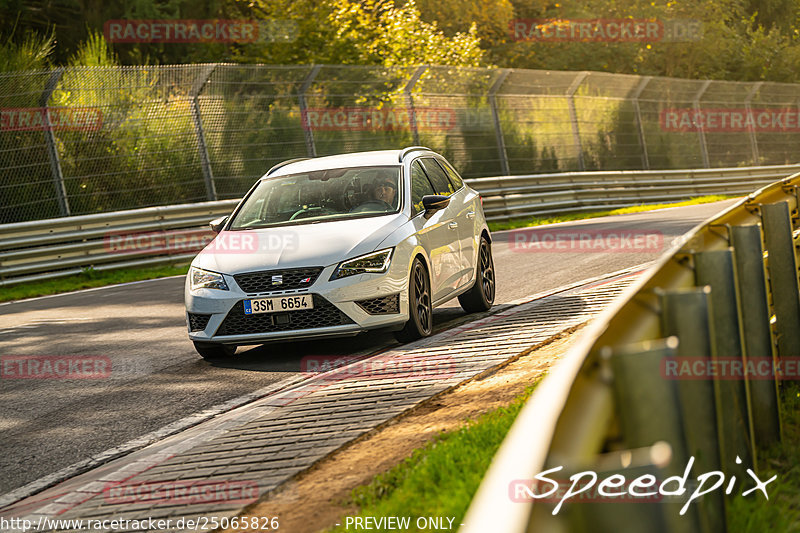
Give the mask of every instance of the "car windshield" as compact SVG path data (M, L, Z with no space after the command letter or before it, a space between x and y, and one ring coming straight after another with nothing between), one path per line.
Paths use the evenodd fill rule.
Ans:
M322 170L277 177L261 181L234 218L230 229L243 229L338 220L351 218L383 215L398 212L400 205L400 166L373 166Z

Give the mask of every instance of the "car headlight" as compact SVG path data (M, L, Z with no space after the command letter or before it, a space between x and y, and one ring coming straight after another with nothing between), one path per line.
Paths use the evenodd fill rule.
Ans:
M393 249L389 248L354 258L340 263L331 276L331 280L339 279L354 275L366 273L383 273L388 270L391 260Z
M228 286L224 279L223 275L194 267L192 267L190 271L191 281L191 290L195 290L201 288L224 290L229 290Z

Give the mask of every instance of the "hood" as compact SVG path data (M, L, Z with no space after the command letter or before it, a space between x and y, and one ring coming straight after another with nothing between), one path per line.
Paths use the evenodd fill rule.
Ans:
M401 213L389 215L318 223L234 231L223 231L199 253L192 263L196 267L226 274L233 274L261 270L315 266L329 266L354 257L374 251L390 234L409 219ZM391 246L396 243L386 243L385 247Z

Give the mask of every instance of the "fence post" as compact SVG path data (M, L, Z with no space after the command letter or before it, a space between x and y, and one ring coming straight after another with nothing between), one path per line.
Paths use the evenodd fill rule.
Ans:
M753 157L753 165L755 166L759 165L760 156L754 127L751 123L748 129ZM746 112L749 118L751 114L751 101L752 99L763 84L763 82L756 82L746 98L744 103Z
M422 75L428 68L425 64L417 68L406 85L403 90L406 98L409 118L409 123L412 131L413 141L413 145L420 145L420 142L416 117L414 102L412 94L413 87L414 87Z
M710 160L707 147L707 143L703 126L698 127L698 137L700 144L701 154L704 168L710 168ZM693 100L693 107L697 115L700 109L700 100L703 95L711 84L711 80L705 80L702 84L700 89L694 97Z
M306 92L311 85L321 69L321 65L314 65L312 69L306 77L299 91L298 100L301 113L301 120L304 133L308 156L313 158L317 156L313 132L307 118L307 106L305 96Z
M579 130L574 100L574 94L580 85L589 74L586 70L578 74L567 91L568 106L574 142L576 147L578 159L578 166L580 171L584 171L586 167Z
M645 135L639 101L640 96L653 77L651 76L646 76L641 81L639 85L636 89L633 96L633 105L635 113L639 138L642 149L642 160L644 170L650 170L649 154L647 148Z
M49 108L49 100L64 72L64 68L57 68L52 73L46 84L45 89L40 98L39 104L44 111L44 118L46 122L44 129L44 135L51 167L52 176L61 216L70 216L71 212L69 204L57 147L54 136L53 131Z
M499 157L500 157L501 169L502 174L507 176L510 175L510 169L507 152L504 140L504 136L501 125L496 98L496 94L511 71L510 69L503 69L499 77L490 88L488 96L493 118Z
M198 98L200 94L216 68L218 64L213 64L206 66L199 78L195 80L192 88L191 97L191 107L192 117L197 137L198 147L205 184L207 198L210 202L218 199L211 165L205 138Z

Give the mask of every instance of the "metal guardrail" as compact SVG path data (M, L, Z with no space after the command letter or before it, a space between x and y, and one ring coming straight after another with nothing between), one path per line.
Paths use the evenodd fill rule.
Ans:
M95 270L149 266L190 260L213 236L207 225L211 219L230 213L239 200L220 201L150 208L0 225L0 286L77 274L90 267Z
M484 212L490 220L504 220L532 216L543 216L571 212L605 210L639 204L676 201L694 197L717 194L739 195L747 194L759 186L771 183L792 173L800 171L800 165L782 165L778 166L682 170L578 172L482 178L465 180L484 196Z
M800 354L800 294L796 254L800 222L800 172L759 190L684 236L587 328L582 337L534 392L505 439L470 506L461 531L467 533L489 531L520 532L608 531L723 532L726 528L727 488L731 476L737 476L734 495L742 493L742 484L752 481L745 468L758 471L756 458L768 446L783 438L779 411L780 385L774 366ZM696 459L688 477L691 483L701 473L723 471L726 485L689 505L684 516L679 511L684 502L665 500L658 504L640 501L595 502L573 498L556 512L555 502L531 497L547 492L552 484L529 485L522 498L512 498L513 491L549 468L565 467L547 478L567 480L570 474L588 470L597 472L599 481L613 474L624 474L628 482L645 473L659 480L685 473L690 456ZM743 366L767 363L769 376L736 373L731 369L723 380L719 369L723 361ZM687 362L695 375L674 374L677 362Z
M214 234L203 229L210 219L229 213L239 200L218 201L141 209L0 225L0 286L76 274L90 267L96 270L148 266L190 260ZM524 217L611 209L633 205L681 200L711 194L744 194L759 184L770 183L791 172L800 171L800 164L780 166L690 170L583 172L497 177L464 180L484 196L484 209L489 220L498 221ZM136 238L149 239L150 246L137 246ZM152 246L160 240L162 245Z

